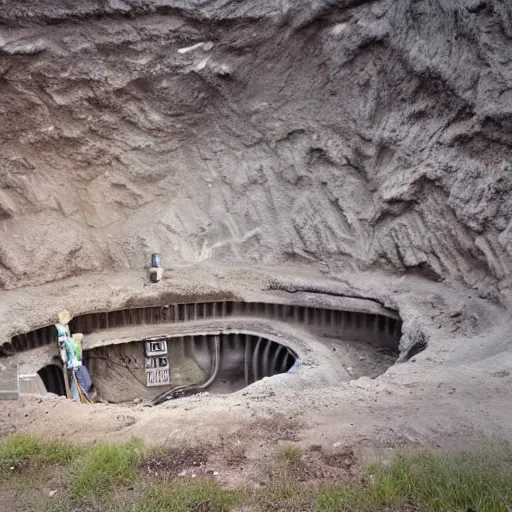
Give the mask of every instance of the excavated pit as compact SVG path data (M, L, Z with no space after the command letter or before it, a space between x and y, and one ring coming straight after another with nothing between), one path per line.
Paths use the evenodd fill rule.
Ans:
M86 361L100 396L111 402L126 401L141 397L150 398L160 394L162 389L186 386L193 386L189 392L179 390L173 394L172 398L176 398L204 390L214 393L229 393L237 391L263 378L290 371L298 356L289 348L264 337L243 333L222 333L174 337L160 336L123 344L99 347L86 351ZM157 366L165 368L164 372L169 374L169 382L167 386L153 386L148 384L146 373L148 369L144 346L155 341L167 343L167 354L151 359ZM216 360L216 343L219 344L218 362ZM210 385L200 387L210 379Z
M369 306L369 311L339 309L292 304L262 302L212 301L160 305L78 315L70 323L71 332L83 332L84 360L88 367L99 396L109 402L125 402L137 399L162 401L157 397L166 393L165 399L176 398L206 390L212 393L233 393L264 378L284 373L300 373L326 364L339 366L339 380L348 380L362 376L377 377L397 360L402 321L397 313L382 307ZM55 365L57 340L54 325L48 325L29 332L13 336L10 343L1 347L3 357L16 357L20 361L29 361L33 354L45 354L46 360L34 359L33 366L48 392L64 394L62 371Z

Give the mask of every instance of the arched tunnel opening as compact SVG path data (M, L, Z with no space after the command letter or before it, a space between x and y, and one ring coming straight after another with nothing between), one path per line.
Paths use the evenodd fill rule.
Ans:
M237 391L261 379L289 371L297 361L297 355L291 348L262 336L240 332L232 333L205 334L173 337L169 336L157 336L119 345L110 345L98 347L86 351L85 358L96 388L101 396L109 401L126 401L133 398L138 398L144 390L144 398L150 398L156 403L205 391L221 394L225 394ZM118 383L123 382L122 391Z
M65 396L66 392L64 379L63 372L62 368L54 364L49 364L40 369L37 373L41 378L46 388L47 392L52 393L59 395Z
M90 371L95 389L102 400L115 403L132 401L136 399L155 401L162 393L165 400L205 391L224 394L235 392L264 378L289 372L295 364L301 363L292 334L298 334L302 344L302 355L307 354L304 367L318 355L315 367L330 367L335 379L349 380L364 376L375 378L397 361L403 324L397 312L369 303L358 310L313 305L315 300L302 298L299 303L286 303L223 301L165 304L78 315L70 323L72 333L84 333L83 347L84 361ZM56 331L52 324L26 333L13 336L8 348L22 361L24 352L31 353L47 345L57 348ZM48 391L65 395L62 369L50 363L39 371Z

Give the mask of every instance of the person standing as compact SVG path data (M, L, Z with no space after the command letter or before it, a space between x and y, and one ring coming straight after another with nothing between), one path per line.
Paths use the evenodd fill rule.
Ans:
M58 315L58 322L55 326L58 334L58 342L61 358L66 368L70 391L72 400L78 402L91 403L89 392L92 386L91 376L82 361L81 338L77 335L72 336L70 332L69 323L72 317L68 310L63 310Z

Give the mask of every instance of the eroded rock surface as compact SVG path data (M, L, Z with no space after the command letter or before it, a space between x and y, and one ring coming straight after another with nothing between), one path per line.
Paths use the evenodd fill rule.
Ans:
M435 279L461 279L490 297L509 290L512 261L512 6L507 0L455 0L448 2L403 0L275 1L123 0L68 2L61 0L5 0L0 6L0 288L34 284L88 271L145 266L150 252L159 251L167 263L325 261L332 265L417 272Z

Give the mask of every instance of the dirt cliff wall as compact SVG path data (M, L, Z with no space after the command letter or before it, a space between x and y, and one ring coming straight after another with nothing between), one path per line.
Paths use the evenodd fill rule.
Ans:
M40 283L91 270L119 269L146 265L150 252L159 251L166 263L262 263L322 261L337 265L420 273L430 278L463 280L490 297L509 291L512 260L512 6L507 0L453 0L449 2L402 0L233 1L123 0L73 2L49 0L5 0L0 9L0 288Z

